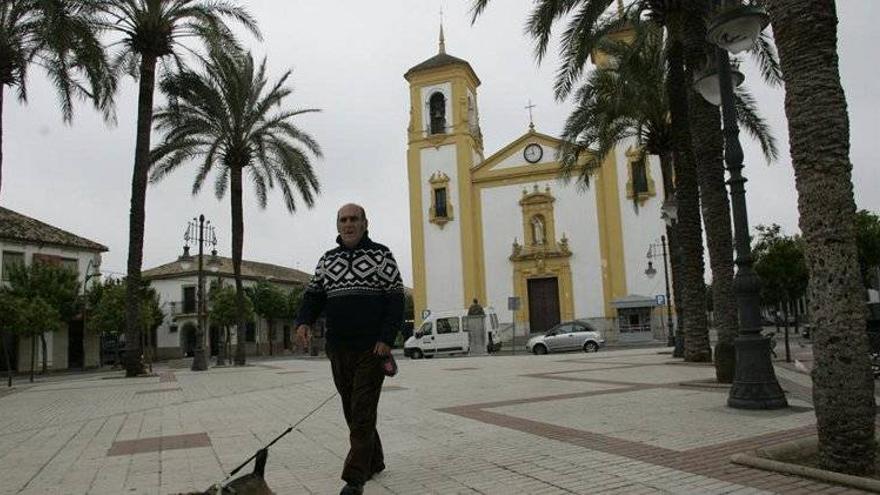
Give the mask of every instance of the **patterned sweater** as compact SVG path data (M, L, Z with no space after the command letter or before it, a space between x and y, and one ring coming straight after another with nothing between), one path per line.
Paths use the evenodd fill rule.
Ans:
M297 319L297 324L312 324L324 310L326 316L326 342L331 346L360 350L370 349L379 341L392 345L403 323L404 296L402 280L395 260L391 252L386 246L374 242L365 234L360 243L353 249L346 248L337 236L338 247L327 252L322 256L306 289Z

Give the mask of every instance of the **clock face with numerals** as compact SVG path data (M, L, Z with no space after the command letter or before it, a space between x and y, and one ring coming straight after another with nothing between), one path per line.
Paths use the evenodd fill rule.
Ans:
M536 143L532 143L525 147L523 154L526 161L530 163L536 163L542 159L543 153L543 149L540 145Z

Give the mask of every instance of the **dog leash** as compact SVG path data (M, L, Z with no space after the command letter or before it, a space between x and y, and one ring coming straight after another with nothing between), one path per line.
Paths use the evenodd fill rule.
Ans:
M219 484L215 485L218 494L220 491L225 483L234 476L249 463L256 458L260 451L267 449L295 429L299 425L320 409L331 400L337 396L339 392L335 392L294 424L289 426L288 428L276 437L264 447L258 451L229 473Z

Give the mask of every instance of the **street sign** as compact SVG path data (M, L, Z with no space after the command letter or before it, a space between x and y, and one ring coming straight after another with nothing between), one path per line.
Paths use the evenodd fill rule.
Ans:
M657 305L663 305L666 303L666 299L664 295L656 295L655 297L655 301Z
M520 298L518 297L508 297L508 309L512 311L516 311L520 309Z
M421 314L422 321L428 318L431 313L432 312L428 309L424 309Z

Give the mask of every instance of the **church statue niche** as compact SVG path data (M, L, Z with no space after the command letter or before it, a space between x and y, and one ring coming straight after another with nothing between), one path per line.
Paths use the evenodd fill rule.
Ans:
M536 183L530 192L527 188L522 191L523 195L519 203L522 215L523 241L521 246L515 239L510 258L513 262L533 262L538 263L542 266L551 259L555 263L572 255L568 240L563 233L562 239L557 240L555 223L554 204L556 200L548 185L541 191Z
M543 246L546 241L546 230L544 220L541 215L536 215L531 219L532 234L533 244L536 245Z
M446 132L446 98L442 93L437 92L430 96L429 103L430 129L430 134L441 134Z

